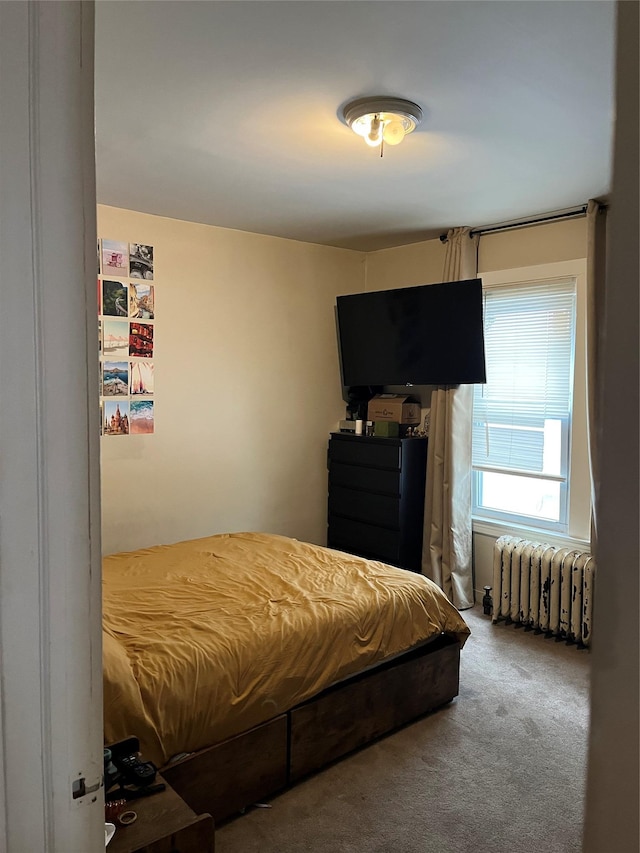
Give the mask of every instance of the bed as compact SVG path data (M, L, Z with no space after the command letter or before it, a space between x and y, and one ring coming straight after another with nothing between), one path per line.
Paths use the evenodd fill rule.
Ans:
M219 822L377 737L451 700L458 692L459 652L470 630L436 584L417 574L282 536L263 533L223 534L109 556L103 563L104 729L109 744L133 734L139 738L143 756L161 768L164 776L196 813L209 812Z

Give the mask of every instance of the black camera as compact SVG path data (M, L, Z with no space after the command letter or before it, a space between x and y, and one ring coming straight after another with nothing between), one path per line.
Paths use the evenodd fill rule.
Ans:
M139 749L139 740L135 737L130 737L104 749L105 777L105 790L108 798L119 797L132 798L163 790L165 786L153 786L157 773L157 768L152 762L144 761L140 758ZM113 794L109 791L118 785Z

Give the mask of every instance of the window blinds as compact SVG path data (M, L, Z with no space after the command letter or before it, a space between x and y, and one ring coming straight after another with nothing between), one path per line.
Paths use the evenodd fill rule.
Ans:
M473 467L481 470L501 470L566 478L568 462L568 431L571 408L575 327L575 280L569 279L485 288L484 324L487 384L474 386Z

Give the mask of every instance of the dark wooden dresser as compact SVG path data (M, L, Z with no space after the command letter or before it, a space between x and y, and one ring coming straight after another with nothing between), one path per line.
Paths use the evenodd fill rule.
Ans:
M329 440L328 457L329 484L328 505L328 547L389 563L412 571L420 571L421 565L427 445L427 438L390 438L359 436L347 433L332 433Z

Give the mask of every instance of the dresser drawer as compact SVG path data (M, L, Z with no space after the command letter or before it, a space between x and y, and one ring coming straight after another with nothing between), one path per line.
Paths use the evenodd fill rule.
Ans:
M330 515L328 529L328 547L334 548L397 565L400 557L400 535L399 531L381 527L342 517Z
M329 496L328 508L330 515L337 515L399 530L399 502L397 497L355 490L338 486L332 486Z
M335 439L330 442L329 458L331 463L341 462L353 465L371 466L381 468L399 470L401 466L401 444L387 444L384 440L369 439L357 440L343 440Z
M400 497L400 471L356 466L332 461L329 474L329 487L331 491L335 487L342 486L355 489L359 489L396 497Z

